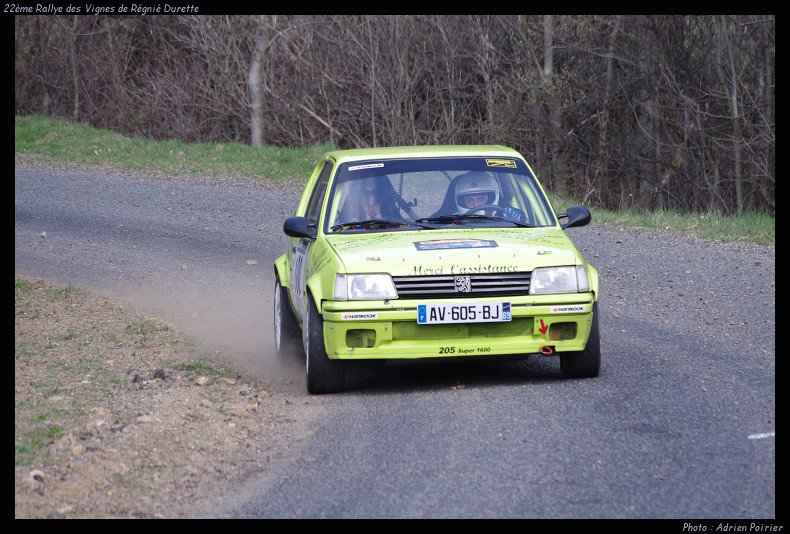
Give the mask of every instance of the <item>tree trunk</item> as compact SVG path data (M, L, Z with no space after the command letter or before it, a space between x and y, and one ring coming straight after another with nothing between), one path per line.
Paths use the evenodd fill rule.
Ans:
M638 152L640 161L638 165L638 194L635 200L640 210L647 210L652 208L650 200L651 189L652 185L647 181L646 176L655 172L655 166L645 161L651 152L652 139L648 129L648 119L653 117L656 97L652 64L654 49L653 36L645 22L638 27L645 32L645 40L639 56L641 65L642 75L639 96L642 104L637 107L636 118L640 138Z
M263 143L263 120L262 116L263 102L263 93L261 85L261 64L264 47L263 17L261 14L256 20L256 26L255 39L252 56L248 73L248 86L250 98L251 114L250 126L251 136L251 145L254 147L260 147Z
M77 72L76 40L78 23L78 16L73 14L73 21L72 30L69 43L70 60L73 85L73 118L75 121L79 120L79 82Z
M765 128L771 131L766 133L773 139L774 135L775 120L774 115L774 80L773 71L774 67L773 60L771 53L771 39L766 28L766 42L764 54L765 56L765 76L766 90L765 99L766 111ZM764 201L770 210L775 210L775 197L769 193L768 184L769 178L773 183L774 179L773 166L770 166L768 171L761 176L760 185L760 191Z
M622 20L622 16L616 16L613 30L609 40L608 53L606 60L606 70L604 92L599 126L598 147L598 158L599 166L603 167L602 173L597 180L597 184L601 197L608 193L610 180L609 179L609 172L607 143L607 139L609 116L610 111L609 107L614 74L613 64L614 60L614 49L615 41L619 32ZM607 198L604 202L608 202Z
M550 146L552 162L552 175L555 191L559 195L566 195L566 190L563 160L560 154L562 125L559 100L555 86L553 65L554 61L553 38L553 20L552 15L543 15L544 27L544 67L543 74L544 88L549 107L550 121Z
M650 163L640 162L638 169L639 174L638 179L638 200L637 205L640 210L648 210L652 208L651 193L652 184L646 178L646 174L652 174L655 170L655 165L651 165ZM645 140L642 146L642 158L648 155L651 142L650 136L647 132L647 118L652 115L651 111L654 105L652 98L647 101L640 111L643 118L636 118L642 125L640 131Z
M539 126L542 124L540 111L540 107L537 101L538 88L531 88L529 97L530 105L532 110L533 134L535 149L534 169L540 179L544 179L543 172L545 168L544 161L544 148L543 129Z
M716 68L728 102L733 123L733 129L732 144L734 161L735 203L735 210L738 215L743 212L743 185L741 151L741 128L738 103L738 91L737 78L731 44L727 30L725 17L721 16L718 22L718 36L716 44ZM728 67L730 79L728 80L722 65L722 49L726 41L728 56Z
M652 102L652 133L654 145L654 179L658 182L660 186L655 186L656 194L655 208L659 210L664 210L664 192L661 186L668 186L668 175L664 176L661 159L662 155L660 139L660 121L658 112L659 108L659 103L655 98Z
M370 99L371 117L370 122L373 147L377 147L376 118L375 113L376 109L375 105L376 83L376 73L375 69L377 58L377 54L374 53L375 49L370 17L368 14L366 18L369 43L370 73L369 81Z
M734 123L734 139L733 139L735 158L735 175L736 201L737 213L742 214L744 207L744 195L742 149L743 136L742 135L742 121L739 106L739 96L738 75L736 65L736 60L734 55L730 38L728 36L727 41L731 83L732 88L730 97L732 112Z
M493 115L494 111L494 81L491 76L492 70L492 56L489 29L490 31L490 21L478 17L480 60L479 58L481 76L482 76L485 94L485 126L482 137L485 144L491 144L495 129L494 119Z

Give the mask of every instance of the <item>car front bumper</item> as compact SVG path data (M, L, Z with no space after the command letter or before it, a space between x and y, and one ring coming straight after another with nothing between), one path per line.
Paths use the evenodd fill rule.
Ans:
M407 300L377 301L323 301L322 306L324 340L327 354L330 359L356 360L383 359L410 359L448 357L514 355L538 353L542 347L552 347L554 352L584 350L590 331L594 298L592 293L572 294L466 299L462 302L483 302L500 301L511 302L512 320L508 322L486 323L464 323L421 325L417 323L417 305L428 301ZM559 313L553 310L558 306L571 306L582 308L572 313ZM430 304L457 304L462 301L451 299L430 299Z

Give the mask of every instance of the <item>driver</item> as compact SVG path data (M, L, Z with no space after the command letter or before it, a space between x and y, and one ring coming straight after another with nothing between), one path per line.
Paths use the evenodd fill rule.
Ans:
M382 207L385 195L383 184L378 177L360 179L354 185L353 191L349 200L357 202L357 212L361 220L382 219L386 219L382 211Z
M523 211L509 206L499 207L500 193L500 188L496 178L485 172L471 171L459 177L455 190L455 202L459 214L479 212L483 213L488 212L496 217L498 213L518 222L526 222L526 217ZM495 206L499 209L490 208L483 210L475 209L483 206Z
M403 220L393 202L387 187L389 179L385 176L378 176L354 180L350 185L347 198L340 217L342 221L350 222L357 221L386 220L399 222Z

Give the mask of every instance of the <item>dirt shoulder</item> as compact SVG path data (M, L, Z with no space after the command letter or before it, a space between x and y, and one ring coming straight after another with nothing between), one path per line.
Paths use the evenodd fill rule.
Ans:
M237 484L252 473L268 469L294 443L311 433L304 414L309 411L306 398L271 387L266 381L241 376L198 347L184 333L157 318L134 313L105 298L71 287L58 287L42 281L16 277L15 284L15 516L19 518L74 517L179 517L196 515L198 510L232 493Z

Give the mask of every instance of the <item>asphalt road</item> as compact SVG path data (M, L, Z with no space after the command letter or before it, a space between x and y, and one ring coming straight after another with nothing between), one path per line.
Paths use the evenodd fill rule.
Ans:
M682 236L593 226L567 231L601 276L602 369L598 379L561 380L558 360L541 356L522 362L443 363L354 370L348 376L348 392L329 396L303 396L312 406L314 433L291 448L271 470L251 474L233 497L195 515L262 517L750 518L775 518L775 257L772 247L741 244L719 244ZM303 369L296 364L284 378L272 370L270 311L273 261L285 247L280 225L296 206L298 191L112 175L97 172L17 168L15 175L15 273L95 290L167 316L255 373L271 377L276 386L304 392Z

